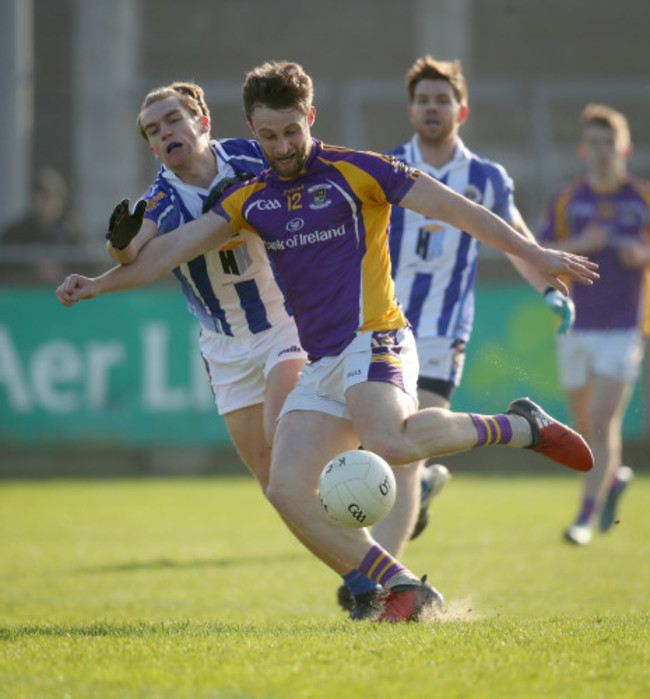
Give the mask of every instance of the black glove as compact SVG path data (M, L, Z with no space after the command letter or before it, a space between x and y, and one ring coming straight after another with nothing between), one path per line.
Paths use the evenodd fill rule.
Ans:
M203 203L202 209L202 213L205 213L213 208L227 189L242 182L252 179L255 175L249 172L245 172L239 173L232 177L223 179L216 185L212 188Z
M130 212L130 201L126 199L119 203L114 209L109 220L108 232L106 234L106 239L110 241L111 245L115 248L119 250L126 248L141 228L142 223L147 204L146 200L139 200L132 215Z

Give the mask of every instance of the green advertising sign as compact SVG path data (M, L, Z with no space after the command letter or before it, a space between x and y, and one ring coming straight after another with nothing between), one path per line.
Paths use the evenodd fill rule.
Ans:
M229 443L223 419L217 413L198 349L198 322L187 312L183 298L175 287L156 287L102 296L66 309L58 303L52 289L6 288L0 291L0 444L60 445L81 444L142 446L189 445L201 448ZM521 284L479 285L476 301L476 329L468 350L463 383L451 403L455 410L488 413L501 412L514 397L530 395L558 418L568 420L564 397L557 380L554 343L554 319L538 294ZM624 426L626 436L642 436L644 421L643 391L637 386Z
M31 443L92 443L160 446L167 444L215 445L229 442L225 426L216 409L198 348L198 323L186 310L184 300L175 288L165 289L153 288L102 296L67 309L59 304L52 290L4 289L0 294L0 439L4 444Z

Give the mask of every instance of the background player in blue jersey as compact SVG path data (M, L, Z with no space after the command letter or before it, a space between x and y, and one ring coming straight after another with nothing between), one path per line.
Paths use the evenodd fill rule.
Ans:
M403 207L392 208L390 246L395 291L415 334L420 366L418 390L421 407L449 407L453 391L460 384L465 360L465 349L471 335L474 317L474 289L480 242L452 224L431 218ZM459 129L469 116L468 90L460 61L439 61L427 55L416 60L406 73L405 80L409 103L408 113L415 132L410 141L389 152L397 159L428 174L460 194L487 208L529 239L535 239L513 201L513 182L503 167L469 151L459 136ZM432 464L425 470L420 464L397 471L398 497L392 513L375 527L375 537L398 556L409 537L418 536L428 521L430 498L442 488L450 474L444 466ZM573 303L546 282L536 270L516 256L508 255L514 266L535 289L545 293L545 301L562 319L557 332L565 333L573 319ZM416 506L421 479L423 495L419 512Z
M632 150L628 123L624 115L606 105L590 104L583 111L581 117L582 134L578 152L583 157L586 169L585 175L564 185L552 196L540 235L542 240L561 249L590 255L600 265L602 279L587 296L576 286L572 292L576 308L576 322L571 332L557 341L559 372L574 422L587 438L594 453L594 469L585 477L584 489L576 519L565 531L566 541L584 546L591 541L594 524L597 520L601 531L608 531L615 521L619 497L633 477L632 469L622 465L622 422L641 366L644 346L640 327L644 319L644 288L650 275L650 183L627 175L627 160Z
M200 349L218 407L238 453L265 490L268 482L271 443L278 413L288 393L296 385L298 373L306 357L300 346L294 321L276 273L258 236L243 232L236 245L220 250L210 250L173 270L187 299L188 309L200 320ZM131 216L126 201L117 207L109 226L107 249L112 258L123 264L131 263L150 240L200 216L204 201L211 189L241 174L261 171L266 164L257 143L243 139L210 140L211 119L202 88L195 83L176 83L152 90L144 99L137 120L140 133L162 166Z
M247 73L243 92L245 113L270 167L248 182L232 188L210 212L176 231L149 241L132 264L119 266L94 279L71 274L56 291L64 306L103 293L143 285L209 249L231 245L244 229L261 236L282 277L294 312L301 343L310 356L282 410L275 435L267 498L303 544L344 579L357 574L384 588L362 616L378 621L418 620L425 611L441 606L442 596L382 548L365 529L347 529L328 518L317 498L318 476L327 462L341 452L362 444L394 465L411 463L427 457L495 444L531 449L573 469L590 470L593 455L582 438L526 398L513 401L505 414L482 415L438 409L417 410L417 357L413 336L394 294L388 250L388 226L392 202L447 221L487 243L527 260L555 289L567 291L561 276L589 286L597 276L593 263L578 255L546 249L524 238L497 217L424 174L389 157L322 144L310 135L315 115L312 80L295 62L267 63Z

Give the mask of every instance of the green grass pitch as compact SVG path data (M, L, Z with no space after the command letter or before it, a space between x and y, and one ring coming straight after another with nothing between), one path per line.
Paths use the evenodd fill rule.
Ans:
M650 689L650 478L640 474L624 498L620 524L585 548L570 548L559 536L576 509L580 482L577 476L482 477L459 472L435 502L431 526L408 549L403 561L417 573L426 573L446 597L448 608L443 621L391 626L349 622L334 604L339 579L295 542L249 478L64 481L3 481L0 489L0 698L110 698L379 697L648 697Z

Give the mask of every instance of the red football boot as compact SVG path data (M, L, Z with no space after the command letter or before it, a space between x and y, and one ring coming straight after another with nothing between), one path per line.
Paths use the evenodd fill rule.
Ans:
M418 621L427 610L441 611L444 603L442 595L430 585L426 583L426 576L418 583L397 585L387 590L386 594L376 600L376 604L380 606L382 612L372 621L395 623L403 621Z
M556 462L575 470L583 472L590 471L594 464L593 455L590 448L582 436L569 427L555 420L538 405L528 398L520 398L511 402L506 413L518 415L526 419L531 426L533 441L529 448Z

